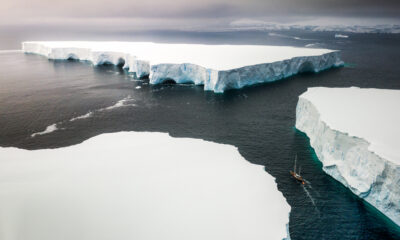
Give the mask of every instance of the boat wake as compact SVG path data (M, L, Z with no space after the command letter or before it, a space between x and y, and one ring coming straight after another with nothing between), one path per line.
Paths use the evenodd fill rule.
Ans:
M306 181L308 185L306 186L307 185L302 185L302 187L308 197L313 205L319 216L320 214L320 212L315 203L315 200L307 189L307 186L311 188L309 189L312 189L311 184L310 186L309 182Z
M304 179L307 184L307 188L308 187L312 190L313 190L314 193L319 197L320 197L320 194L316 191L314 190L310 182Z

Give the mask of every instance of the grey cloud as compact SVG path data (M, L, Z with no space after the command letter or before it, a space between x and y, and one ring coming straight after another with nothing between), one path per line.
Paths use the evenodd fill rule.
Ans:
M371 0L146 0L71 0L67 1L55 0L3 0L0 6L1 15L0 20L3 25L8 23L19 22L28 22L40 19L47 21L44 19L65 18L139 18L145 19L147 18L166 19L182 19L182 21L197 19L216 19L223 18L230 19L260 17L277 17L281 18L293 16L303 16L307 17L312 16L389 17L398 17L400 10L400 1L396 0L387 0L383 1Z

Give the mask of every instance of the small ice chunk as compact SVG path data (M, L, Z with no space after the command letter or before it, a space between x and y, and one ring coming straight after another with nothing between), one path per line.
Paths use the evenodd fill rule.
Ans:
M56 123L48 126L47 126L45 130L41 132L37 132L32 134L31 135L32 138L39 135L42 135L54 132L54 130L55 132L58 128Z

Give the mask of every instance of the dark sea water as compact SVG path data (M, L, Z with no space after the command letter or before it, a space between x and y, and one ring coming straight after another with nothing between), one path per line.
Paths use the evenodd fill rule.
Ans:
M264 84L218 94L203 91L203 87L190 85L148 85L146 81L135 80L124 71L112 66L92 67L88 62L50 61L43 57L15 52L0 52L0 142L0 146L10 146L28 149L53 148L76 144L101 133L124 131L149 131L166 132L175 137L198 138L237 146L241 154L252 163L264 165L267 172L275 177L279 188L292 208L290 219L290 234L293 239L400 239L400 229L372 207L352 194L349 190L323 172L322 167L309 143L309 139L295 128L295 110L298 96L312 86L381 88L400 89L400 35L372 34L349 34L349 39L334 39L334 33L317 33L297 31L283 32L272 36L265 32L248 32L202 33L167 32L156 34L147 33L140 35L143 41L147 36L172 42L293 45L298 46L315 43L320 47L342 50L342 58L346 63L346 67L326 71L319 74L304 74L270 84ZM298 164L302 166L302 174L309 183L303 188L288 175L297 153ZM57 124L59 130L32 138L31 134L44 131L48 125ZM125 98L129 106L100 110L113 105ZM113 39L136 40L127 33L120 33ZM83 115L92 112L92 116L70 122L71 118Z

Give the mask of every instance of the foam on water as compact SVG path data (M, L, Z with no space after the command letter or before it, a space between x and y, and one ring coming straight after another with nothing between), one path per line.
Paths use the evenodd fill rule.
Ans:
M55 124L52 124L48 126L47 126L45 130L41 132L37 132L32 134L31 135L32 138L39 135L42 135L51 133L59 129L57 125L57 123L53 123Z
M0 54L16 53L17 53L21 52L22 54L23 50L0 50Z
M75 117L71 118L68 122L73 122L78 120L85 119L92 117L95 113L99 112L108 111L123 107L129 107L136 106L136 104L132 102L135 100L130 96L128 96L118 101L113 105L95 110L94 111L90 111L85 114ZM59 126L63 124L63 120L62 122L52 124L48 126L47 126L45 130L41 132L37 132L32 134L31 135L32 138L37 136L39 135L43 135L51 133L56 131L60 129L60 127Z
M100 111L111 110L116 108L132 106L136 106L136 104L132 103L133 99L129 96L125 98L118 101L118 102L111 106L104 108L102 108L96 111Z
M81 119L85 119L90 117L94 114L92 113L94 112L90 111L89 112L83 115L78 116L70 119L69 121L71 122Z

